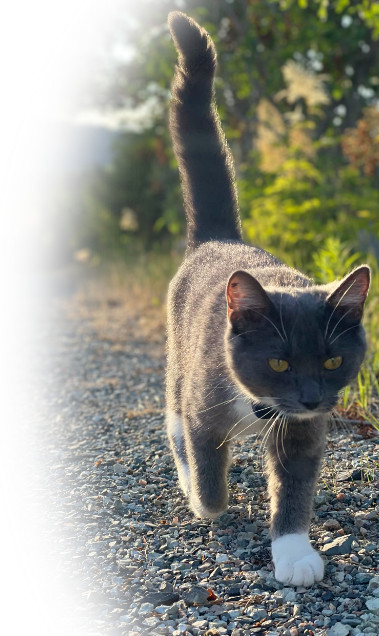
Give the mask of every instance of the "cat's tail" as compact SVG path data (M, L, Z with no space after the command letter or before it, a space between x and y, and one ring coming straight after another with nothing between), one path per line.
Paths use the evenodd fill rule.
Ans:
M220 124L214 99L214 77L216 66L216 51L210 36L193 20L181 12L171 12L168 20L171 33L179 55L175 76L172 85L172 100L170 110L170 128L176 157L178 161L188 227L188 248L193 249L201 243L211 240L241 240L241 232L233 160Z

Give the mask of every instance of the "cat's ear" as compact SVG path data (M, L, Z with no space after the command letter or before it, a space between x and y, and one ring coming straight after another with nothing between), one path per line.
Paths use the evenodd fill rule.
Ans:
M370 282L370 268L366 265L362 265L346 276L342 281L338 281L335 285L338 285L327 298L327 302L332 308L345 312L348 317L359 321L362 317L364 304L369 290Z
M272 303L264 289L256 279L248 273L244 271L236 271L231 276L228 282L226 293L228 309L228 317L232 322L238 319L247 312L254 312L258 314L264 314L272 307Z

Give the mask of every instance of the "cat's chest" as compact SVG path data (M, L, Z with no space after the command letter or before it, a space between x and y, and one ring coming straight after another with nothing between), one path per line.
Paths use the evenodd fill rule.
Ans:
M268 419L257 418L253 411L251 404L246 398L240 397L234 401L231 411L234 420L228 438L240 437L260 433L267 423Z

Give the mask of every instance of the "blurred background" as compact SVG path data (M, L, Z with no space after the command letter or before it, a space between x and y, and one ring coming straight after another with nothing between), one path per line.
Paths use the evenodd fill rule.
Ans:
M35 218L34 239L41 247L37 256L51 267L77 260L91 262L126 256L131 250L168 252L181 246L185 230L179 179L167 128L167 113L176 54L166 26L167 13L176 7L188 12L206 27L216 42L219 57L217 94L220 116L236 161L241 210L246 240L263 246L291 264L308 270L323 267L327 251L331 260L343 246L365 254L379 255L379 118L378 101L379 79L379 8L376 2L281 1L197 0L141 0L132 7L128 2L118 3L118 11L108 17L106 28L79 58L78 63L86 66L72 91L71 103L55 104L55 112L48 113L55 149L44 169L46 182L42 228Z

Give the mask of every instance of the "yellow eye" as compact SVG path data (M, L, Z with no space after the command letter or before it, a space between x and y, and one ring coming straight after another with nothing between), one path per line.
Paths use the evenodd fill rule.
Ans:
M286 360L276 359L268 359L269 367L270 365L271 369L277 372L281 373L289 369L289 364Z
M343 358L340 356L336 356L338 357L333 357L324 361L323 365L326 369L330 370L334 370L340 367L342 363Z

